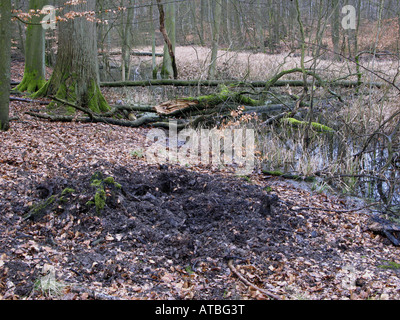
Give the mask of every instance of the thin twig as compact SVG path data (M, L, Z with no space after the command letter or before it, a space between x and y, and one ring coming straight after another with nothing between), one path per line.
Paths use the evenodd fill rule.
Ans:
M100 292L98 292L94 290L81 286L71 286L70 288L72 292L74 292L80 294L86 293L88 296L89 297L96 300L123 300L119 297L115 296L113 296Z
M240 274L234 266L233 264L233 260L231 259L229 260L228 261L228 266L233 273L244 283L249 286L257 290L263 294L267 296L276 300L282 300L280 296L274 294L264 289L262 289L256 286L249 281Z
M352 209L340 210L330 209L326 208L310 207L302 207L296 208L292 207L289 209L293 211L312 210L316 210L328 212L342 213L346 213L360 211L364 209L368 208L374 205L379 204L379 202L376 202L372 203L362 207Z

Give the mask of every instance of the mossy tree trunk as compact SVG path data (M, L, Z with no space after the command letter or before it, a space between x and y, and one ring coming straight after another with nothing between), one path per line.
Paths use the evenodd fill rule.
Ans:
M26 91L32 93L38 90L46 83L45 76L45 32L42 26L39 24L42 19L42 15L34 15L27 26L26 33L25 62L25 67L23 79L16 89L21 92ZM37 12L43 8L47 4L47 0L29 0L29 10L33 10Z
M97 52L96 35L96 25L91 15L85 15L82 17L77 17L59 23L59 44L56 64L51 79L33 96L54 96L78 106L87 107L94 112L98 113L110 110L110 107L104 98L100 90L99 82ZM87 1L70 7L72 11L81 12L95 12L95 0L87 0Z
M227 86L221 86L219 92L213 94L195 97L189 97L178 99L179 100L189 102L196 102L196 105L194 107L195 110L209 109L219 105L220 104L224 104L228 105L229 103L235 105L240 104L248 106L261 106L265 104L265 102L261 100L256 100L249 97L242 93L229 90Z
M11 0L1 0L0 5L0 17L1 15L0 24L0 83L0 131L5 131L9 129L9 102L10 80L10 61L11 39L10 33L11 17Z

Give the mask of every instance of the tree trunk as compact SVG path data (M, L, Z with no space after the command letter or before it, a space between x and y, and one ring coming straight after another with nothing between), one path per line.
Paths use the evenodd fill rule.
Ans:
M211 60L208 75L209 80L210 79L215 79L217 61L217 57L219 44L220 26L221 24L222 6L221 0L217 0L214 4L214 13L212 25L212 30L213 36L212 47Z
M226 37L228 45L231 46L232 44L232 35L231 16L231 9L232 3L231 5L230 0L226 0L225 10L226 12Z
M201 46L205 46L204 27L204 23L206 12L206 0L200 0L200 34L201 34L200 38Z
M46 83L45 76L45 31L41 25L32 25L35 24L39 24L42 19L43 15L38 16L33 16L30 20L30 24L27 25L26 34L25 61L25 67L23 79L16 89L22 92L26 91L30 93L36 92L38 90ZM35 10L35 12L42 9L47 4L47 0L29 0L29 10Z
M153 79L157 79L158 69L157 70L156 57L156 41L155 26L153 18L153 0L151 0L152 2L150 6L149 19L151 21L151 25L152 45L152 77Z
M124 12L122 12L122 23L121 27L122 45L121 52L122 50L122 81L129 80L131 64L130 60L131 56L130 51L131 53L131 38L133 11L133 6L136 4L132 0L128 5L126 17L126 21L124 21ZM123 8L125 3L122 3Z
M191 14L192 26L192 32L194 37L194 34L197 34L199 38L199 42L201 46L204 46L203 33L202 35L201 28L198 27L197 12L196 6L198 5L194 2L196 1L190 1L190 5L191 9L190 10Z
M333 11L331 23L331 35L333 46L333 50L335 54L335 59L340 60L340 9L339 0L332 0L331 5L331 7Z
M257 0L257 4L256 8L258 12L257 13L257 20L258 18L257 26L258 42L260 47L260 51L263 53L265 53L265 40L263 24L264 20L264 12L263 8L261 4L261 0Z
M177 74L175 56L176 35L175 18L175 3L168 3L165 5L166 9L165 12L164 19L162 18L163 5L158 0L158 5L160 12L160 25L160 29L163 34L165 41L164 50L163 67L162 65L161 75L163 79L167 79L173 76L176 80ZM161 24L163 23L161 20L164 20L165 27Z
M72 10L78 12L86 12L87 14L82 17L77 17L59 23L59 45L56 65L51 78L34 96L55 96L60 99L68 101L75 105L88 107L92 111L99 113L110 109L100 90L99 85L98 66L96 36L96 27L95 22L89 21L94 17L89 13L95 11L95 0L86 0L88 1L73 6Z
M0 24L0 83L0 131L5 131L9 129L9 102L10 80L10 67L11 45L11 0L2 0L0 3L0 17L1 15Z

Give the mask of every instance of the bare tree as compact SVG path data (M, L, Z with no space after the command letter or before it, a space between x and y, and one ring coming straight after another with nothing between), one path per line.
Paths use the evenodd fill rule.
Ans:
M163 35L165 41L164 50L163 67L162 65L161 76L164 78L168 78L172 75L176 80L177 76L177 70L175 56L176 37L175 14L175 3L167 3L165 12L164 10L164 5L158 0L158 5L160 17L160 30Z
M212 32L213 36L212 41L212 45L211 60L208 73L208 78L211 79L215 78L216 71L217 59L219 44L220 28L221 24L222 6L222 0L218 0L214 1L213 19L212 26Z
M0 51L0 130L5 131L9 129L9 101L10 79L10 68L11 34L10 30L11 20L11 0L2 0L0 3L0 47L2 48Z

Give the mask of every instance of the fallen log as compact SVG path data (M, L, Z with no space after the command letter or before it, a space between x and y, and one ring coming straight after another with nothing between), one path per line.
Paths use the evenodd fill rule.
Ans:
M13 97L11 95L10 100L11 101L16 101L30 103L38 103L42 105L47 105L51 103L49 101L35 100L23 98Z
M165 79L148 79L150 80L134 81L127 81L105 82L100 83L100 87L135 87L158 86L185 86L194 87L198 86L215 87L222 85L238 87L251 87L256 88L289 86L296 87L300 87L304 86L304 82L301 80L279 80L271 82L269 81L248 81L226 80L187 80ZM355 87L359 85L358 81L350 81L344 80L323 84L325 85L333 87L345 87L343 88ZM361 84L375 86L373 87L381 88L384 84L377 82L370 82L366 83L361 83ZM311 86L312 85L318 86L323 85L317 82L308 81L307 85Z
M153 53L151 52L146 52L132 51L130 54L130 55L135 56L153 56ZM99 55L104 55L113 56L122 55L122 52L120 51L116 51L112 52L99 52ZM155 56L158 57L162 57L165 55L162 53L155 53Z
M251 82L247 82L232 80L186 80L164 79L148 79L150 80L134 81L128 81L106 82L102 82L99 86L106 87L131 87L160 86L187 86L192 87L201 86L216 87L222 85L227 85L249 87L265 87L266 82L261 81Z
M311 128L317 132L324 133L331 133L335 132L335 130L325 125L315 122L308 123L307 121L301 121L294 118L288 117L285 118L281 119L281 122L288 125L295 127L295 128L306 127L307 127L309 124Z
M127 113L127 111L152 112L155 112L155 110L152 106L130 105L119 105L113 106L111 110L100 115L92 112L92 111L87 108L81 107L69 102L65 100L60 99L56 97L51 96L49 97L58 102L72 107L76 109L85 113L92 119L97 116L101 118L106 118L111 117L115 115L119 112L122 111ZM129 114L125 114L129 120L133 120L129 118Z
M194 106L198 105L200 103L196 100L192 101L190 101L183 99L175 99L177 100L168 101L155 106L155 111L159 114L169 115L180 112L183 110L186 110L191 107Z
M163 118L156 116L144 116L133 121L123 120L111 118L99 117L93 117L92 119L89 117L82 117L68 116L52 115L27 111L25 114L41 119L47 120L53 122L71 122L94 123L102 123L121 126L134 128L146 125L153 127L156 127L168 129L171 128L172 123L166 122L162 122ZM175 126L178 131L187 127L196 126L201 122L213 117L210 115L200 115L190 122L180 123Z
M200 110L213 108L222 103L231 104L240 104L248 106L260 106L265 104L264 102L247 97L243 93L230 91L226 86L223 86L220 92L218 93L196 97L190 97L171 100L163 103L154 107L158 114L171 116L180 115L187 112L192 111L200 111Z

